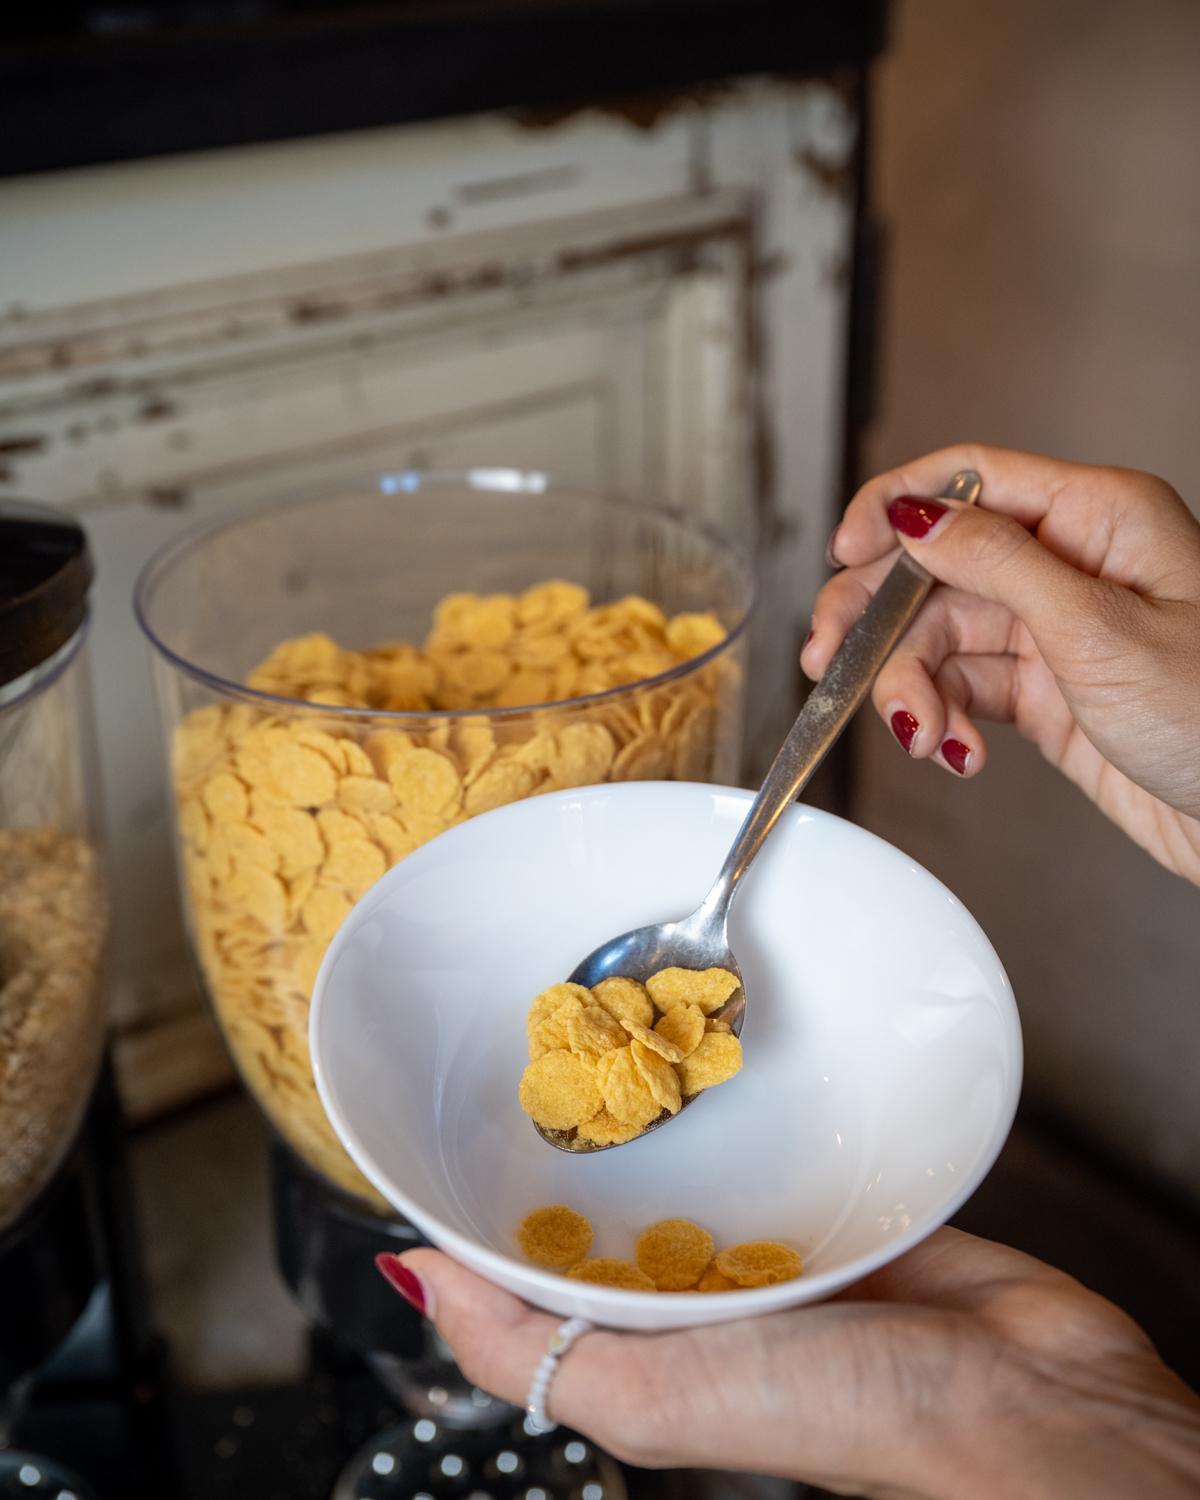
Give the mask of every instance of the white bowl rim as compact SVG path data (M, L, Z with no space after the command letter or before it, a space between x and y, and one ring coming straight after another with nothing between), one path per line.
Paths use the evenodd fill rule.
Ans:
M322 1063L318 1037L326 1002L326 980L336 958L367 914L387 898L402 869L435 848L441 850L482 821L521 818L527 807L583 799L591 801L653 787L658 795L674 795L683 788L750 804L754 791L708 783L636 781L570 789L511 804L478 815L429 841L387 871L353 907L328 947L314 983L309 1016L309 1050L314 1079L323 1108L338 1139L366 1179L438 1247L469 1269L482 1265L501 1279L496 1284L517 1283L533 1288L568 1279L561 1274L516 1260L459 1232L417 1203L376 1165L345 1116ZM993 1139L933 1220L913 1227L880 1247L837 1268L762 1288L739 1289L735 1294L684 1292L671 1294L671 1305L685 1311L706 1309L705 1322L713 1322L714 1302L731 1304L727 1317L752 1316L826 1298L901 1257L945 1224L966 1203L987 1176L1007 1141L1017 1110L1023 1075L1022 1031L1010 979L985 932L960 899L936 877L894 845L849 820L797 801L783 816L840 824L908 861L909 865L926 876L974 925L1000 969L1013 1050L1011 1075L998 1111ZM660 1303L662 1294L586 1283L586 1292L599 1308L629 1305L647 1307Z

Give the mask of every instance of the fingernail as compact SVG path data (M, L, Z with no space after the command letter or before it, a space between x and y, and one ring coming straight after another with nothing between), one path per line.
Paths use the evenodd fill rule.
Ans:
M903 495L892 501L887 508L888 518L893 528L908 537L922 540L946 513L948 507L934 500Z
M836 569L842 566L836 556L835 550L840 524L834 528L829 537L825 551L825 560L830 569Z
M810 629L802 646L802 652L805 650L814 638L815 634L815 629Z
M376 1267L393 1288L420 1313L429 1315L431 1308L431 1297L425 1285L419 1277L400 1262L396 1256L382 1252L375 1257Z
M890 723L893 733L906 753L911 754L914 741L920 727L918 720L909 712L904 710L898 710L891 716Z
M951 738L945 740L940 747L942 755L951 768L961 776L966 774L966 769L970 753L969 747L956 739Z

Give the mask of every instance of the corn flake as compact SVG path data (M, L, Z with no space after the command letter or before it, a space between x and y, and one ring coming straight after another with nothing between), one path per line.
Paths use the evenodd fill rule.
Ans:
M309 868L304 870L294 878L286 880L289 921L294 922L299 919L302 907L315 888L317 881L317 872L315 868Z
M236 866L246 864L257 865L273 873L279 870L280 862L278 853L265 835L247 823L224 824L222 830L230 856Z
M387 864L383 853L378 846L364 837L341 840L332 847L321 868L321 878L329 883L341 886L354 898L361 896L384 874Z
M577 1132L578 1138L590 1144L601 1146L619 1145L631 1141L641 1133L642 1127L616 1120L605 1108L598 1115L580 1125Z
M178 815L178 828L181 839L198 853L202 853L207 845L210 831L209 819L200 801L193 799L188 799L180 804Z
M311 723L294 731L295 742L304 747L315 751L326 760L338 775L344 774L347 768L341 743L335 736Z
M457 622L457 633L462 641L474 647L500 649L509 642L515 631L515 601L509 596L499 594L481 598L467 608Z
M389 784L377 778L371 767L366 774L348 774L340 780L337 790L337 799L340 806L348 811L359 813L387 813L396 807L395 796Z
M303 904L301 914L304 927L313 938L326 942L330 940L350 911L351 903L343 893L325 886L318 886Z
M597 1115L602 1101L597 1083L595 1064L569 1051L553 1050L530 1062L523 1073L519 1090L521 1108L544 1128L568 1130Z
M561 1005L529 1033L529 1052L531 1061L551 1050L569 1050L569 1027L571 1020L581 1012L582 1006L573 996L564 1000Z
M515 609L515 616L520 626L524 628L548 625L559 627L580 615L587 609L589 598L587 590L576 584L559 580L534 585L517 599Z
M720 1252L714 1257L713 1264L716 1270L743 1287L758 1287L782 1283L799 1277L803 1271L803 1264L800 1256L789 1247L778 1242L758 1241L734 1246Z
M252 863L236 868L227 883L226 898L231 908L240 908L270 933L280 932L285 928L287 911L286 889L274 874Z
M687 1097L730 1079L739 1071L742 1065L742 1051L739 1039L731 1034L715 1032L705 1034L694 1052L676 1066L682 1093Z
M517 1231L517 1239L523 1253L534 1263L551 1269L562 1270L582 1260L590 1249L593 1239L593 1229L587 1218L566 1206L556 1204L538 1208L525 1217Z
M681 659L689 659L702 654L723 642L727 633L712 613L684 613L675 616L667 625L665 633L667 646Z
M680 1056L669 1059L674 1062L678 1062L695 1051L705 1033L706 1025L704 1014L696 1005L689 1002L674 1006L655 1023L654 1030L659 1037L674 1044Z
M515 642L512 649L512 656L519 669L546 671L555 667L570 657L570 642L561 634L540 635L524 632Z
M473 649L446 656L441 663L443 681L442 696L447 689L455 690L469 698L482 699L498 690L509 676L510 669L507 657L495 650Z
M612 1117L623 1123L643 1128L657 1118L664 1107L657 1100L635 1062L631 1047L624 1047L603 1053L596 1068L596 1077L602 1094L604 1106Z
M612 779L618 781L647 780L658 780L667 777L671 768L671 751L666 742L653 735L646 735L629 743L615 758L611 772Z
M205 808L214 822L240 823L244 821L248 812L248 799L246 787L237 777L228 772L220 772L206 782L202 794L202 800Z
M673 1218L661 1221L644 1230L636 1241L636 1257L638 1266L660 1291L682 1291L694 1287L708 1267L714 1251L713 1237L705 1230L688 1219Z
M436 750L417 749L392 762L388 771L388 779L403 815L409 811L428 814L444 813L460 805L462 789L458 770L452 761Z
M530 1035L545 1021L549 1019L567 1000L574 999L580 1007L592 1004L592 994L586 987L568 982L563 982L552 985L540 993L532 1003L527 1014L527 1028Z
M656 1288L653 1281L633 1263L612 1257L599 1257L581 1261L567 1270L566 1275L571 1279L633 1291L655 1292Z
M551 672L526 668L517 668L493 695L492 701L495 707L526 707L552 700L554 679Z
M302 809L280 806L255 810L254 816L264 835L278 856L282 875L289 878L318 866L324 857L325 849L316 821L310 813Z
M684 1051L669 1038L662 1035L655 1029L648 1028L635 1021L625 1021L623 1028L631 1040L635 1040L646 1049L656 1053L670 1064L681 1061L684 1055Z
M704 704L697 707L683 723L674 742L672 772L675 779L685 781L703 781L710 767L717 726L716 710L711 706Z
M739 1283L716 1269L715 1265L710 1265L701 1276L695 1286L695 1291L703 1293L714 1293L739 1289Z
M679 1078L671 1064L662 1056L635 1039L631 1042L630 1047L636 1069L660 1110L664 1109L674 1116L681 1108L681 1086Z
M387 780L392 762L402 758L416 747L412 737L407 732L391 730L377 730L368 735L364 741L363 748L376 774Z
M634 980L622 977L612 977L602 981L591 989L591 993L595 1000L623 1025L628 1021L650 1027L654 1018L654 1008L644 986Z
M468 815L472 816L527 797L532 792L536 779L534 773L526 766L514 760L506 760L495 764L483 771L465 793L464 809Z
M487 722L467 722L458 724L452 728L449 742L451 750L459 764L464 782L469 785L488 765L496 751L495 733Z
M316 813L314 820L324 842L325 847L329 852L342 843L362 839L365 835L368 826L364 816L348 813L335 808L325 808Z
M333 800L337 787L337 777L330 761L317 751L298 742L277 746L267 758L273 786L283 800L292 805L303 807L319 807Z
M738 977L726 969L711 967L702 971L673 967L662 970L647 981L647 989L651 999L660 1011L667 1012L681 1004L694 1004L706 1015L720 1008L739 987Z
M565 1028L568 1047L574 1052L598 1055L606 1051L626 1045L627 1039L624 1029L602 1006L590 1004L568 1013Z
M592 785L603 781L614 761L615 747L611 734L602 724L582 724L569 725L557 734L555 742L555 753L550 757L547 768L558 785L563 788Z

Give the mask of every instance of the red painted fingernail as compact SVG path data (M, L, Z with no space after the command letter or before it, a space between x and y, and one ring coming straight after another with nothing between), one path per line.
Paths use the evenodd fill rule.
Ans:
M956 739L951 738L945 740L940 747L942 755L951 768L960 776L965 775L968 760L971 753L968 746Z
M380 1253L375 1258L376 1267L393 1288L420 1313L425 1314L428 1310L429 1300L425 1286L419 1277L400 1262L396 1256L386 1253Z
M840 524L834 528L829 537L825 551L825 559L828 566L833 569L840 568L842 565L837 558L835 552L836 542L840 528Z
M898 710L891 716L890 723L893 733L906 753L911 754L914 741L920 727L918 720L909 712L904 710Z
M902 496L892 501L887 508L888 519L894 529L906 536L915 539L923 539L949 508L937 501L910 496Z

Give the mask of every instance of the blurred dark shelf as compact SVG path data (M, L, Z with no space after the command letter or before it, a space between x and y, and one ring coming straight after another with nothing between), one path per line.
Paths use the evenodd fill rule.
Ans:
M837 5L807 6L789 0L403 0L367 5L265 0L188 0L159 4L113 3L8 7L0 22L0 173L9 175L390 125L498 109L561 113L597 103L621 108L638 124L654 117L676 93L748 74L826 72L867 62L884 44L884 0L843 0Z

